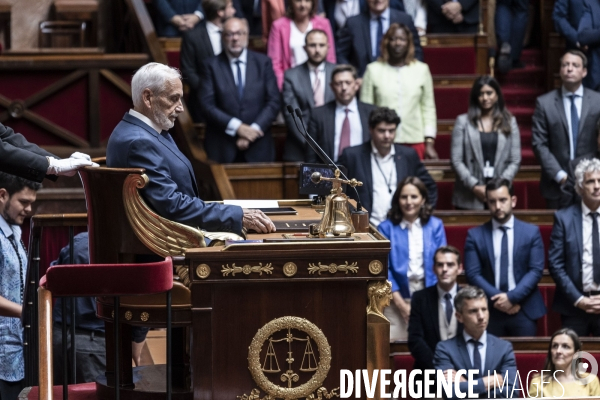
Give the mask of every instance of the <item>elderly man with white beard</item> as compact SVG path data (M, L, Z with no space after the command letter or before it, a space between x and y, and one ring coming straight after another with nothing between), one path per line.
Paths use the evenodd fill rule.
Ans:
M134 108L128 111L113 131L107 146L107 166L119 168L145 168L150 183L142 191L143 197L158 214L171 220L208 231L242 233L242 228L265 233L274 231L275 227L271 220L260 211L256 210L243 209L237 206L214 203L207 204L200 199L193 168L189 160L180 152L168 131L173 126L178 115L183 112L182 98L183 94L181 75L177 69L158 63L149 63L140 68L133 77L131 85Z

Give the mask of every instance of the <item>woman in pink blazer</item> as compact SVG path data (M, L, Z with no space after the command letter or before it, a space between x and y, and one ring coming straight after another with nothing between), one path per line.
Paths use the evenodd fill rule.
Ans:
M268 54L272 60L273 64L273 68L276 76L279 89L281 90L283 83L284 71L288 69L304 63L307 59L307 55L303 48L304 44L304 38L307 32L313 29L319 29L324 31L328 37L329 47L326 60L332 63L336 63L334 40L329 20L326 18L316 15L317 4L316 0L291 0L291 6L287 11L287 16L277 19L273 24L270 31L267 46Z

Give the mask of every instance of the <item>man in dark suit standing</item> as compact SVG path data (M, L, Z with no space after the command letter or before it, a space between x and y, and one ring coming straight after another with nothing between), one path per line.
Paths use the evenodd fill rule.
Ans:
M456 320L453 301L458 291L457 278L463 269L459 250L452 246L444 246L437 249L434 255L434 271L437 278L437 284L413 293L411 300L411 309L408 327L408 347L415 361L413 369L434 369L434 353L438 342L450 339L462 333L462 325Z
M553 310L561 314L562 326L575 330L579 336L600 336L600 231L598 217L600 205L600 159L585 159L580 162L575 170L576 189L582 201L556 212L550 241L549 256L549 270L556 284L556 290L553 303Z
M587 60L584 54L576 50L568 50L561 59L560 75L563 87L538 97L533 117L532 138L533 149L542 167L542 173L540 183L540 192L546 200L547 207L551 209L558 208L561 192L560 188L567 180L568 161L580 156L593 155L596 150L596 124L600 114L600 94L582 86L582 80L587 74L586 64Z
M479 1L473 0L461 0L453 1L431 0L427 2L427 33L477 33L479 22Z
M34 144L27 141L23 135L14 132L14 130L0 123L0 171L36 182L42 182L44 178L55 180L58 175L73 176L79 167L88 166L99 166L91 161L89 155L78 152L73 153L69 158L61 159Z
M486 202L493 219L483 225L469 230L464 248L466 276L469 283L482 288L490 300L490 317L489 332L498 336L535 336L537 329L536 321L546 313L542 297L537 286L542 276L544 265L544 248L542 238L538 227L521 221L514 217L513 210L517 200L513 193L512 184L507 179L495 178L486 185Z
M203 6L206 19L197 24L193 29L183 32L182 37L180 57L181 71L184 78L184 82L188 84L189 88L188 109L194 122L202 122L200 103L200 78L199 74L201 63L205 60L216 55L219 55L222 51L221 33L224 21L228 18L232 17L236 12L231 0L203 0Z
M311 112L308 128L309 133L332 160L337 161L345 148L358 145L369 141L369 114L378 107L358 101L356 94L360 87L356 70L352 65L337 65L332 72L330 86L336 100L329 102L323 106L314 108ZM305 146L306 155L304 159L308 162L320 162L317 155L309 146Z
M387 218L387 213L390 207L391 200L399 182L410 176L416 176L424 183L427 188L430 205L434 208L437 201L437 186L420 160L414 149L394 143L395 132L400 120L395 111L384 107L372 111L369 118L369 128L371 140L361 145L346 148L337 163L347 167L349 179L355 178L364 184L357 189L363 207L370 212L370 222L376 226ZM354 190L348 190L348 195L355 200L359 200Z
M131 85L134 108L125 114L122 121L116 126L109 139L106 154L108 167L125 168L145 168L149 181L141 193L151 207L162 217L194 227L214 232L231 232L242 235L242 228L265 232L274 231L275 228L271 220L258 210L243 209L237 206L203 202L198 196L199 195L193 168L190 162L177 147L168 130L174 126L175 119L183 110L181 99L183 95L181 76L177 70L160 63L149 63L139 69L133 77Z
M389 0L367 0L369 10L348 19L344 28L340 30L336 43L337 62L341 64L350 64L357 68L360 78L364 74L367 64L376 60L380 55L380 44L383 36L391 24L395 23L407 25L412 32L415 48L415 57L421 61L423 60L423 53L418 34L411 17L402 11L396 10L389 7Z
M308 61L300 65L285 71L283 87L283 108L282 112L285 118L288 133L286 139L283 157L284 161L304 161L305 155L305 139L296 127L292 117L286 110L286 105L290 105L295 109L300 107L306 126L312 109L321 106L334 100L334 94L330 87L331 76L336 64L329 63L325 60L329 47L328 38L325 32L318 29L314 29L306 34L304 48L308 56Z
M479 398L505 398L514 397L513 390L519 390L519 383L516 379L517 369L515 357L511 343L494 336L486 331L489 319L488 302L483 290L477 287L468 286L460 290L455 297L454 304L458 321L462 323L464 328L462 333L451 339L439 342L434 355L434 364L436 369L441 370L454 382L456 371L463 369L474 369L480 371L479 376L473 388L474 393L479 394ZM464 377L458 385L464 397L468 390L469 383ZM454 383L452 387L453 398L458 398Z
M579 45L585 48L588 55L588 68L589 72L588 76L584 79L583 84L588 88L595 90L600 90L600 3L596 0L583 0L583 13L577 29L577 37Z
M248 26L246 21L238 18L230 18L223 24L223 51L219 56L205 60L202 64L200 76L201 106L206 122L205 149L209 158L220 163L247 162L273 162L275 157L275 150L270 128L280 109L280 95L271 61L267 56L248 50Z

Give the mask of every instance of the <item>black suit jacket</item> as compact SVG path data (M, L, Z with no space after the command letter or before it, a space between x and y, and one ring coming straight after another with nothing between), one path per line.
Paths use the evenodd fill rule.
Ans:
M180 64L184 82L189 86L188 109L195 123L203 121L200 107L200 67L203 61L215 55L211 43L206 26L206 21L204 20L195 26L192 30L183 32L182 37L180 57Z
M335 117L336 101L334 100L320 107L315 108L311 112L310 120L308 126L308 132L331 159L334 159ZM370 137L368 121L370 113L378 107L357 101L357 105L362 127L363 142L369 141ZM315 153L309 146L305 146L306 155L305 160L312 163L320 163L322 162Z
M364 184L356 187L360 197L361 204L366 210L371 211L373 202L373 183L371 163L371 155L372 151L371 140L361 145L347 148L343 151L342 156L338 159L338 163L347 167L348 171L347 175L349 179L355 178ZM394 144L395 148L395 161L397 176L397 182L401 182L405 178L409 176L416 176L426 185L428 192L430 202L434 208L437 201L437 186L422 163L414 149L398 144ZM352 198L357 199L355 190L347 190L347 194Z
M456 0L462 5L463 22L456 24L446 18L442 13L442 5L447 1L443 0L427 0L427 29L428 33L476 33L478 28L479 18L479 0Z
M336 52L338 64L350 64L357 68L359 76L363 75L366 69L367 64L376 61L372 55L372 51L370 31L370 13L367 11L348 19L344 28L340 30L336 43ZM418 33L410 16L402 11L390 8L390 24L395 23L403 24L409 27L413 35L413 39L415 48L415 56L418 60L423 61L423 53Z
M314 102L314 95L310 77L308 62L287 70L284 74L282 112L284 116L287 128L287 133L283 157L284 161L304 161L305 153L305 140L303 136L296 127L293 119L287 111L286 105L291 105L294 109L299 108L302 112L304 122L308 126L311 110L315 107ZM336 65L325 61L324 100L325 104L335 99L333 92L330 87L331 75Z
M4 172L37 182L41 182L46 177L55 181L57 176L51 175L47 176L46 174L49 164L46 156L60 158L40 148L36 145L28 142L21 134L13 132L14 130L0 123L0 171Z
M540 192L545 199L559 200L561 193L560 186L554 179L557 173L561 170L568 172L568 164L570 160L570 152L568 122L563 103L561 89L556 89L537 98L535 111L532 119L533 123L532 130L532 143L535 154L542 167L542 172L540 186ZM597 145L597 135L596 124L600 114L600 93L584 88L581 114L579 124L578 141L575 151L575 158L583 156L592 156L596 153Z
M270 133L270 128L280 109L280 95L270 58L265 55L247 50L247 64L244 90L241 102L237 95L237 89L228 58L225 51L218 56L207 59L202 63L200 77L201 105L206 124L205 149L209 158L220 163L230 163L235 161L238 154L236 143L237 138L226 134L225 131L230 120L234 117L249 125L256 123L264 133L263 137L250 144L249 148L243 152L242 157L246 162L273 162L275 157L273 140Z
M408 343L409 349L415 361L414 369L431 369L435 367L433 362L436 345L441 339L439 325L439 298L437 288L437 284L413 293L411 300L411 309L408 330ZM462 324L457 322L457 335L462 334L463 327Z

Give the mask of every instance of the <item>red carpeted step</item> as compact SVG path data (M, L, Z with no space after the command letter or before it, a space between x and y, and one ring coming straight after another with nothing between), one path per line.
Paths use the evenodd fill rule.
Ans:
M541 49L524 49L521 54L521 61L528 65L542 66L543 64L542 52Z
M437 75L468 74L476 74L476 56L474 47L462 48L451 47L439 48L423 47L424 58L424 62L427 63L432 74Z
M434 90L434 94L436 107L436 111L438 120L443 119L454 119L459 115L467 112L469 100L469 96L471 88L461 87L436 87Z
M451 132L438 132L435 143L435 148L437 152L440 159L450 159L451 139Z
M520 85L526 87L543 89L545 84L545 79L544 68L540 66L529 66L529 65L524 68L514 69L506 74L497 76L501 86L508 84Z
M530 148L522 148L521 151L521 165L537 165L539 164L537 159L534 154L533 150Z
M96 400L96 383L84 383L82 384L73 384L68 386L68 394L69 400ZM27 400L38 400L39 396L39 386L35 386L30 388L31 389L27 395ZM60 386L53 386L53 394L55 399L62 399L63 389L62 385Z
M519 126L521 130L531 129L532 122L532 118L534 111L534 107L527 107L519 106L515 107L507 106L511 112L515 117Z
M502 91L506 105L510 107L521 106L529 107L535 105L536 100L538 96L544 94L544 91L536 88L532 88L520 86L515 86L510 85L502 87Z

